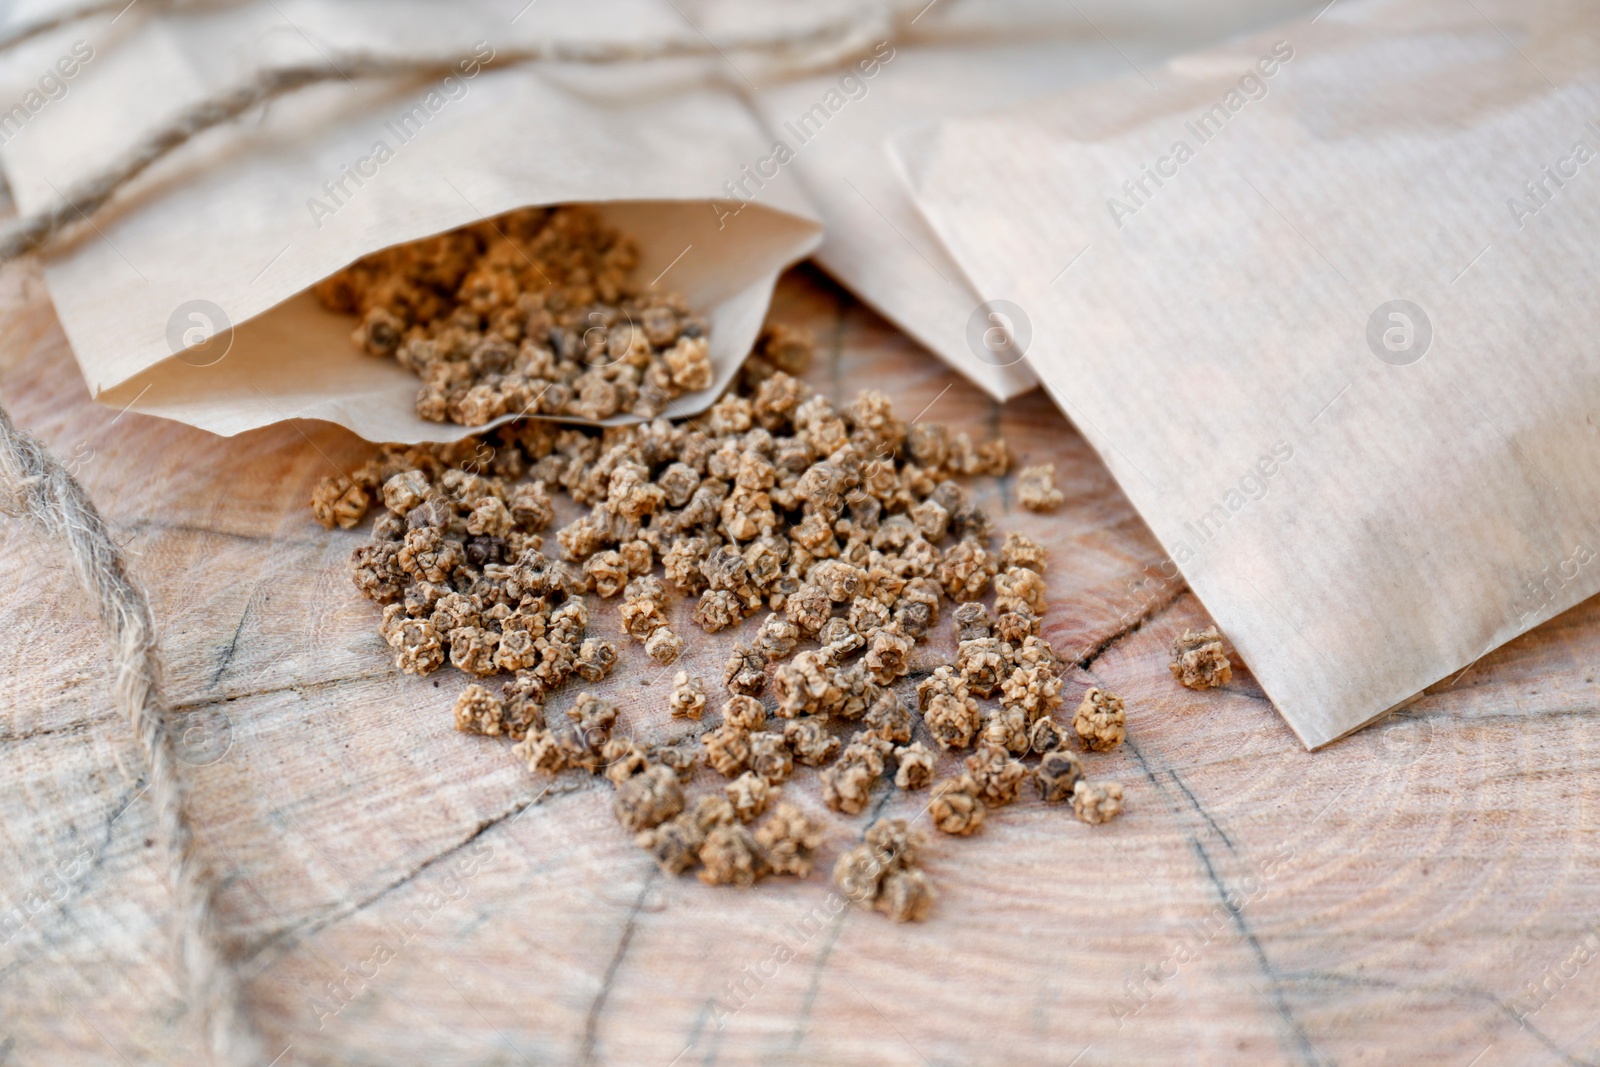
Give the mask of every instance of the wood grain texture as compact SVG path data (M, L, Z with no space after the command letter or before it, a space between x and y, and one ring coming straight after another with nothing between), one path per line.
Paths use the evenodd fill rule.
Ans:
M199 842L225 879L223 915L245 961L254 1013L288 1064L1052 1064L1288 1063L1497 1065L1598 1062L1600 885L1596 828L1600 603L1591 601L1491 655L1384 723L1313 756L1304 752L1244 669L1225 690L1197 695L1178 688L1164 667L1171 638L1207 618L1190 593L1146 576L1163 554L1084 442L1040 394L997 407L809 269L792 274L778 292L779 314L812 324L822 342L811 384L840 400L869 385L889 392L900 411L1007 436L1025 460L1055 460L1068 502L1050 517L1013 510L1008 481L980 481L977 495L1001 520L1051 547L1049 638L1079 660L1067 696L1101 683L1127 698L1130 743L1090 765L1129 790L1125 817L1095 829L1031 798L997 813L976 839L931 838L926 867L940 895L930 922L906 927L837 902L823 873L740 892L662 876L616 827L603 781L530 777L499 742L456 734L448 710L465 678L449 670L426 680L396 674L345 568L359 533L322 531L304 506L314 481L366 452L352 435L317 423L275 427L230 439L91 404L32 267L0 271L0 392L16 419L65 456L120 534L164 628L168 696L191 720ZM0 526L0 631L10 647L9 683L0 694L0 1064L184 1064L202 1056L174 974L164 885L134 742L109 700L105 649L57 548L10 524ZM668 719L665 676L631 644L609 685L639 737L665 739L705 728ZM733 635L703 636L676 605L689 669L716 680ZM823 871L869 821L832 815ZM822 812L815 771L805 770L784 794ZM918 795L883 793L877 811L916 817ZM948 628L918 653L925 666L952 654Z

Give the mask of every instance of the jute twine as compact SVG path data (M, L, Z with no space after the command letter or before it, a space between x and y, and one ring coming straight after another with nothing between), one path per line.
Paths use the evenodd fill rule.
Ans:
M175 905L179 951L190 1004L198 1013L214 1063L228 1067L258 1067L266 1062L263 1043L243 1007L239 972L223 951L215 909L216 880L196 850L193 832L185 812L185 786L180 776L172 714L160 694L161 663L153 617L146 596L130 576L121 553L92 501L56 458L31 435L18 429L0 406L0 511L29 523L45 538L65 545L79 583L97 607L111 648L114 699L128 718L148 762L148 793L168 860L166 874Z

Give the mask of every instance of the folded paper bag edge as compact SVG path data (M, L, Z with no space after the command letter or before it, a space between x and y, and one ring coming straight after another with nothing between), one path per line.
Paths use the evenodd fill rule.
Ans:
M308 288L297 293L247 317L232 327L232 342L239 354L227 367L237 372L241 357L249 360L252 350L272 346L257 335L276 334L283 345L290 336L327 353L327 358L301 370L314 380L321 373L325 389L343 390L319 396L305 391L301 382L286 386L284 395L229 374L232 396L208 396L193 377L208 368L187 361L182 350L115 383L90 388L101 405L172 419L225 437L298 417L340 424L368 440L407 443L451 441L486 432L519 416L512 413L475 428L418 419L411 407L418 380L397 365L358 353L349 342L350 317L316 309ZM782 272L810 256L822 239L821 223L799 211L759 204L755 216L766 220L738 258L755 271L725 285L733 291L698 307L713 319L712 354L716 373L711 387L675 399L665 414L669 417L691 417L705 411L724 391L753 345ZM715 199L688 197L588 202L604 215L612 208L625 214L677 211L680 229L706 206L705 218L713 218ZM347 412L348 401L382 396L394 410L389 421L374 416L360 417ZM649 420L625 413L596 423L571 417L529 416L576 425L625 425ZM351 386L327 378L328 363L355 368L371 380ZM655 269L649 258L671 260L680 253L643 248L639 273ZM437 232L445 232L480 220L475 217ZM388 248L420 238L406 237L381 247ZM536 201L526 207L557 206Z

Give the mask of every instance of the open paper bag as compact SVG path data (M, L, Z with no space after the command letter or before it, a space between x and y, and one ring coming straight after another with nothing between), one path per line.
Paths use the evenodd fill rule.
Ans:
M671 415L702 411L729 382L760 329L777 275L815 247L821 229L787 180L776 181L765 200L726 226L717 203L725 180L767 148L759 124L736 95L689 60L640 67L493 66L494 40L461 45L462 64L443 79L328 81L281 97L249 119L205 132L143 175L46 265L55 307L92 392L103 402L230 434L295 416L329 420L379 441L447 440L483 429L424 421L413 412L418 380L395 363L361 355L348 340L353 322L323 310L306 289L364 254L526 206L589 202L636 240L641 255L634 279L680 292L711 323L712 384L675 400ZM42 109L0 151L21 212L39 211L105 163L95 155L59 147L126 143L126 129L147 129L202 91L230 84L239 72L210 65L207 41L252 39L215 22L273 17L273 5L250 4L199 17L152 18L130 31L90 20L35 43L5 64L11 77L83 39L95 55L79 65L69 94ZM153 50L178 66L144 85L145 63ZM335 6L315 38L342 33ZM294 6L297 20L328 12L325 4ZM251 55L247 60L270 66L273 55Z

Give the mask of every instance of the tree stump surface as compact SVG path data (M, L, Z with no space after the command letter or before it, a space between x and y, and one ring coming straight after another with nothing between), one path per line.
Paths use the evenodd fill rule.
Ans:
M780 286L775 312L816 329L820 355L808 381L838 402L880 387L900 412L1007 438L1022 461L1054 460L1067 503L1048 516L1016 509L1010 479L972 482L1001 529L1022 529L1051 549L1047 637L1072 658L1065 712L1094 684L1127 699L1128 744L1085 760L1091 775L1126 785L1124 816L1094 828L1028 794L967 840L929 832L924 866L939 895L928 923L899 925L837 897L827 873L870 820L825 811L814 770L801 769L782 794L828 819L829 837L811 879L772 878L747 891L663 876L615 823L604 779L530 776L501 741L457 734L449 709L467 679L448 667L425 680L397 673L376 631L378 610L350 585L347 558L366 531L326 532L309 517L309 490L331 467L357 464L370 446L325 423L281 425L229 439L91 402L34 266L0 271L0 393L15 419L64 457L116 530L161 622L169 702L183 711L199 848L224 879L220 913L247 975L251 1007L282 1065L783 1064L863 1065L1285 1063L1497 1065L1600 1062L1600 852L1596 838L1600 599L1581 605L1437 686L1392 718L1314 755L1304 751L1243 666L1224 690L1192 694L1166 670L1172 638L1209 620L1192 593L1151 576L1164 554L1083 440L1040 392L998 406L808 267ZM162 859L135 740L110 697L107 647L59 546L0 519L0 628L13 650L0 708L0 942L0 1064L202 1063L194 1019L181 1000ZM623 639L623 664L605 684L637 737L655 741L705 730L667 715L670 676ZM690 645L679 665L705 678L715 709L732 633L704 636L679 601L672 621ZM917 818L927 797L880 787L875 813ZM930 668L954 654L947 614L916 664ZM615 632L613 605L594 611L593 632ZM702 768L696 792L722 782Z

